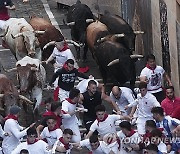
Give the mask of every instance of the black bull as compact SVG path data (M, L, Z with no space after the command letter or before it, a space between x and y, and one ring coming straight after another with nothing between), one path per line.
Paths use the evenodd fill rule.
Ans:
M82 4L79 2L70 7L68 11L67 18L67 25L69 25L71 29L71 36L74 41L81 43L84 45L84 49L83 60L87 59L86 55L88 50L88 48L86 40L86 29L89 24L90 21L87 21L87 19L94 19L94 17L90 9L87 5L83 4ZM76 46L77 55L77 59L80 59L80 49L79 47L77 48ZM68 24L69 23L71 24Z
M133 59L131 58L128 50L122 44L115 42L110 41L106 41L101 43L96 47L95 52L95 57L99 66L100 71L102 75L104 82L105 83L106 83L108 78L113 79L119 83L121 85L123 85L125 82L130 81L131 87L134 87L134 85L136 78L135 63L135 59ZM114 60L119 60L115 63L113 64L108 66L109 63L113 61Z
M124 37L120 37L118 41L118 42L123 44L125 48L127 48L130 52L131 55L135 49L135 39L136 35L133 30L132 28L124 19L117 15L100 15L100 20L99 18L100 22L101 22L107 26L108 30L111 34L118 34L122 33L126 35Z
M135 50L135 40L136 34L140 33L144 33L139 31L134 32L131 26L124 20L120 17L116 15L101 15L100 17L100 21L106 25L107 27L108 32L114 36L109 36L98 38L96 39L94 44L95 44L94 48L92 51L99 66L103 79L105 83L107 82L107 78L115 79L122 86L125 82L130 81L130 87L133 88L135 83L136 77L135 61L139 58L143 56L136 55L136 56L132 55L134 50ZM125 36L123 37L118 37L112 34L122 34ZM98 33L95 35L100 36L100 32L98 35ZM115 63L110 63L115 60ZM87 38L90 39L92 38Z

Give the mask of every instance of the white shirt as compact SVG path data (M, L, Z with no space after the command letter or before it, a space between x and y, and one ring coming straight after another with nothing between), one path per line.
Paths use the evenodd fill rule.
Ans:
M22 149L27 149L29 153L30 154L51 154L51 150L49 150L48 145L47 143L41 140L39 140L33 144L27 144L27 142L20 143L15 150L12 150L14 151L10 154L19 154Z
M0 146L0 154L3 154L2 148Z
M92 125L91 124L90 131L91 131L95 132L93 131L97 130L101 137L102 137L108 133L116 133L115 123L116 121L121 119L121 116L119 115L107 115L109 116L105 119L106 120L102 122L98 122L97 119L96 119Z
M67 60L68 59L73 59L75 63L75 67L78 68L77 65L77 64L73 55L70 49L68 49L64 51L61 52L55 47L52 54L53 57L56 58L56 63L62 65L62 67Z
M115 154L118 154L116 153L120 151L118 151L118 146L119 146L117 142L113 143L109 145L105 145L107 144L103 141L99 141L100 144L96 150L92 150L89 140L90 139L87 139L80 141L80 145L81 147L85 147L89 150L92 151L92 154L110 154L108 153L112 150Z
M59 128L53 131L49 131L48 128L49 127L45 127L41 133L41 135L39 135L43 138L41 139L46 139L48 143L49 146L53 146L56 141L61 137L62 137L62 133L63 134L61 129L59 129Z
M55 154L56 152L56 150L57 146L61 146L64 147L64 144L62 143L58 140L57 140L54 145L52 149L52 154ZM74 147L71 145L70 144L69 149L66 149L66 154L70 154L71 153L71 149Z
M93 79L82 79L84 80L80 81L76 87L76 88L80 90L80 93L83 93L87 91L88 83L90 80L94 80L96 83L98 88L99 83L97 83L99 82Z
M62 123L65 129L66 128L73 128L74 125L78 125L78 120L75 114L71 116L68 114L63 114L62 119ZM70 103L66 100L65 99L62 103L62 110L66 112L72 112L76 110L76 104L72 104ZM67 116L68 115L70 116Z
M119 136L120 142L120 153L123 154L137 154L140 152L136 151L127 152L126 153L125 148L131 147L131 145L137 145L141 140L141 139L138 133L136 131L132 136L126 137L126 135L121 131L120 130L117 134L118 138Z
M115 153L116 154L121 154L121 152L119 150L119 145L117 141L114 142L110 144L106 144L103 140L102 145L103 146L101 146L105 154L109 154L111 151Z
M163 153L167 153L167 148L166 144L161 141L158 146L158 150Z
M162 88L163 75L165 72L165 70L160 66L156 66L155 70L154 71L146 67L141 71L140 77L144 77L143 76L147 77L148 82L147 87L148 91L151 93L156 93L162 91L162 90L161 86Z
M20 142L20 139L27 134L26 132L28 128L24 129L23 131L23 129L24 128L19 125L17 120L11 119L9 119L5 121L4 130L4 131L8 133L9 135L4 137L2 144L2 146L4 153L8 154L12 154L11 153L17 146Z
M112 93L111 91L110 95L111 99L117 104L121 112L122 110L123 114L123 115L127 115L130 114L130 108L127 110L124 109L125 106L130 104L134 104L135 101L132 90L126 87L118 87L120 88L122 93L121 94L120 98L118 99L116 99Z
M137 115L138 119L144 118L142 119L147 118L152 119L152 115L153 116L151 112L151 109L154 107L160 106L160 105L155 96L148 92L147 92L145 96L143 98L140 93L139 95L138 93L137 97L137 101L136 99L135 103L137 106L138 113L137 111L138 117Z

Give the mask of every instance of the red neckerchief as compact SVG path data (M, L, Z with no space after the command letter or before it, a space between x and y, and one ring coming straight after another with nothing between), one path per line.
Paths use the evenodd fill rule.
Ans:
M49 116L53 116L55 114L53 112L49 110L50 111L46 111L43 115L43 117Z
M149 66L151 65L147 64L146 63L146 67L153 71L154 74L154 70L156 69L156 66L153 68Z
M69 98L66 98L67 101L71 104L75 105L77 103L71 102L73 101Z
M67 66L66 62L63 66L64 69L68 72L70 72L67 67ZM75 69L74 67L73 71ZM71 71L72 71L72 70L71 69Z
M48 128L49 133L50 132L55 130L59 128L56 124L54 127L54 128L50 129Z
M62 124L62 118L54 113L55 112L49 111L48 111L44 113L43 116L44 117L51 116L55 117L56 121L56 127L59 128L60 128L60 127Z
M68 70L66 62L63 66L63 67L67 72Z
M132 128L130 132L127 136L126 134L126 137L130 137L134 134L136 133Z
M27 140L27 144L30 145L35 143L38 141L37 137L33 143L31 143L29 142L28 137Z
M146 132L143 136L143 142L147 141L146 140L151 138L151 133L150 132Z
M67 51L65 50L69 49L68 45L66 44L65 43L63 49L59 50L60 52Z
M149 132L146 132L143 136L143 141L145 141L148 137L150 139L152 137L151 132L147 131ZM158 128L162 133L164 129L162 128Z
M98 124L96 125L99 125L99 123L105 121L107 119L108 115L109 114L105 114L103 119L101 120L97 118Z
M70 145L69 146L69 142L68 144L65 143L63 137L60 137L59 140L64 146L66 150L68 150Z
M10 119L19 120L17 119L19 118L14 115L10 114L4 118L5 121L9 119Z
M78 69L78 72L83 73L85 73L89 71L89 67L87 66L83 67L79 67Z

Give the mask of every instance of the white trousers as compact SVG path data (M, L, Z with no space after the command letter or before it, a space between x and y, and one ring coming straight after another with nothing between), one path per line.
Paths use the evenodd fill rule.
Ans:
M59 77L57 77L53 84L54 86L54 88L55 90L58 85L58 83ZM54 73L59 69L61 68L55 67L54 69Z
M4 28L6 21L2 20L0 20L0 30L2 30Z
M69 98L69 91L66 91L60 88L59 87L59 92L58 96L60 100L60 102L66 99L67 98Z
M145 117L143 118L138 118L136 124L137 122L137 130L140 135L144 135L146 133L145 130L145 124L147 120L153 120L153 118L148 118L150 117L146 118Z

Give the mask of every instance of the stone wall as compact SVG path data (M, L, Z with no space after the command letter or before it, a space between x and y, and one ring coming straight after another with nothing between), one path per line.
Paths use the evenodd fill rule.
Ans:
M176 5L180 5L178 3L179 0L174 0L168 1L170 0L164 0L165 4L166 2L167 10L167 14L168 30L169 48L171 72L170 73L171 79L175 88L176 94L176 95L180 96L180 80L179 75L180 77L179 67L180 67L178 63L179 59L177 44L177 30L176 26L178 21L177 22L177 17L179 10L176 10L180 8ZM151 0L152 15L152 19L153 41L153 50L156 57L158 57L157 59L157 63L161 65L162 65L162 51L161 38L160 19L159 0Z
M176 89L177 94L180 94L180 84L179 77L180 73L178 67L179 67L178 64L178 57L177 42L177 38L176 21L177 17L176 10L176 0L170 0L172 1L166 0L165 0L168 7L168 24L169 30L168 28L169 34L169 40L170 56L171 66L172 70L171 74L171 78L173 82L173 86L174 84Z
M106 11L111 12L113 14L119 14L120 16L120 5L121 7L120 2L120 0L81 0L81 2L86 4L91 8L92 12L98 13L97 12L96 8L95 10L95 5L97 5L98 3L100 10L99 8L100 13L104 13Z
M95 7L98 3L99 5L99 6L100 10L99 8L100 13L104 13L105 10L106 12L106 10L112 13L113 14L120 14L120 0L80 0L82 4L83 3L86 4L90 7L93 12L93 13L97 13L97 9L96 11ZM75 3L76 3L77 0L55 0L56 2L67 5L71 6L72 5Z
M160 21L160 16L159 11L160 13L159 5L159 1L157 0L152 0L151 3L151 8L153 13L152 16L152 36L153 44L153 48L152 50L154 51L153 55L154 53L157 58L158 56L157 62L158 64L162 64L162 55L161 40L161 36L160 23L159 25Z

